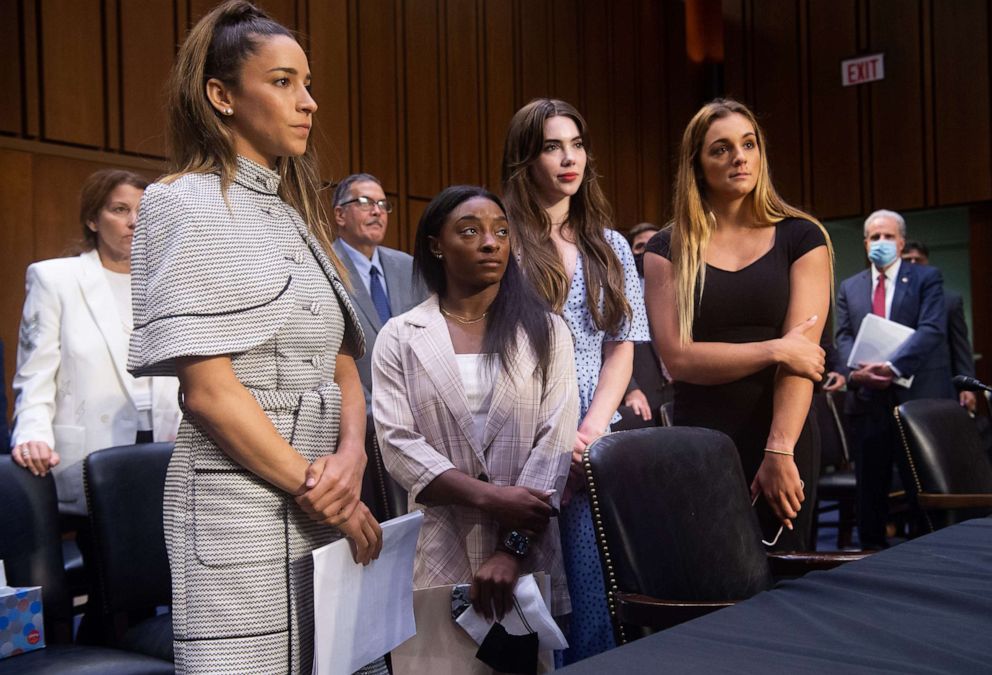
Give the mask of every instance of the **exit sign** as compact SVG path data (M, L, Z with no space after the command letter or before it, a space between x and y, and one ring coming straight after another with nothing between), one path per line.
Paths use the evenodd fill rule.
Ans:
M884 79L884 54L879 53L855 58L842 61L841 65L842 75L842 86L848 86L857 85Z

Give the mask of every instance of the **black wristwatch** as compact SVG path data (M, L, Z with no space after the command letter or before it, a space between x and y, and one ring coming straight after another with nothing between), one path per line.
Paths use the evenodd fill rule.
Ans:
M530 547L530 541L529 537L517 531L513 530L508 532L502 542L501 549L507 552L518 558L524 558L528 555Z

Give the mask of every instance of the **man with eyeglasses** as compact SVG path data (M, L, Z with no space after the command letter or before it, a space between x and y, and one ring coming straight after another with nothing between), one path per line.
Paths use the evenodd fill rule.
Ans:
M368 409L370 404L372 383L370 366L372 350L378 333L389 318L404 313L424 300L428 293L422 281L413 275L413 259L408 253L382 246L388 225L388 215L392 210L392 203L386 197L379 179L367 173L349 175L337 185L333 198L336 239L332 246L350 275L351 293L366 339L366 353L357 363Z

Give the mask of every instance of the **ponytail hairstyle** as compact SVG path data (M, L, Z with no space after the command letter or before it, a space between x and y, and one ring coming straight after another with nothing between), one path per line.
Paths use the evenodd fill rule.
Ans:
M265 40L277 36L296 37L293 33L247 0L228 0L205 15L191 30L179 50L168 87L167 141L170 153L170 175L163 179L167 183L187 173L216 173L220 175L222 193L226 192L237 170L237 156L233 134L206 96L206 81L214 78L233 88L238 87L244 61L255 53ZM279 157L276 167L280 177L279 197L299 213L310 231L321 244L343 278L347 275L331 247L333 239L326 210L320 198L321 183L318 164L312 142L301 157Z
M482 350L490 358L498 357L505 373L510 374L516 352L518 331L523 330L537 359L542 378L546 378L552 355L552 330L550 309L523 275L512 251L496 297L488 310L489 315ZM430 239L439 237L442 229L451 214L458 206L472 198L480 197L493 202L506 214L506 209L498 197L482 187L457 185L446 188L431 201L420 218L414 244L414 273L420 275L429 289L443 299L448 291L444 262L431 253Z
M810 221L817 225L823 233L827 244L831 269L833 265L833 251L830 237L823 225L814 217L788 204L776 191L771 180L764 133L752 111L744 105L732 99L715 99L702 107L689 122L683 135L676 177L671 242L671 254L676 276L675 285L676 309L679 319L679 332L681 344L686 346L692 342L692 329L696 302L702 295L705 279L705 251L717 223L706 201L706 183L700 158L706 134L714 121L736 114L744 116L754 129L760 154L760 168L754 190L749 196L754 228L770 226L786 218L798 218Z
M611 208L600 187L586 122L574 107L564 101L553 99L534 99L513 116L506 137L502 162L502 188L510 224L513 229L524 274L557 313L563 310L569 291L569 280L560 257L551 238L552 223L539 201L536 186L529 169L539 158L544 148L544 124L547 119L558 116L568 117L575 123L586 150L586 170L578 192L570 199L567 225L582 256L586 287L586 302L595 325L601 330L615 332L633 315L624 293L624 271L621 263L605 236L605 229L613 225Z

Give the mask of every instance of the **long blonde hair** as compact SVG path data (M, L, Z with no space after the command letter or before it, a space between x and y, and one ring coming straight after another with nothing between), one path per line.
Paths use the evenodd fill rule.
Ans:
M701 298L705 281L705 251L717 223L706 201L705 179L700 160L700 155L705 136L714 121L735 114L743 115L752 126L756 135L760 158L760 170L750 200L754 227L770 226L788 217L808 220L816 224L823 233L826 240L832 269L833 251L828 232L817 219L785 202L776 191L771 180L763 131L749 108L733 99L716 99L705 105L696 113L687 126L683 135L676 179L671 240L671 257L676 273L675 293L681 344L686 345L692 342L692 329L697 298Z
M575 123L586 149L586 171L578 191L570 200L567 224L583 257L587 304L594 323L601 330L615 332L633 315L624 293L624 271L621 263L605 236L605 229L612 226L611 208L599 184L586 123L576 109L564 101L553 99L534 99L512 117L506 137L502 162L502 190L509 221L514 230L517 250L522 253L520 260L525 275L556 312L562 312L569 290L569 281L560 256L551 238L552 222L540 204L528 169L538 160L544 146L544 122L556 116L568 117ZM601 293L604 311L599 311Z
M167 139L170 151L170 173L162 182L169 182L187 173L216 173L220 175L222 192L225 194L237 170L237 156L233 133L207 99L206 82L213 77L232 87L238 86L243 62L258 49L262 40L276 36L296 38L292 32L247 0L230 0L214 8L196 23L179 49L168 87ZM295 208L335 265L340 275L347 277L331 246L333 240L326 208L320 197L322 184L313 143L309 143L303 156L278 158L277 169L281 178L278 196Z

